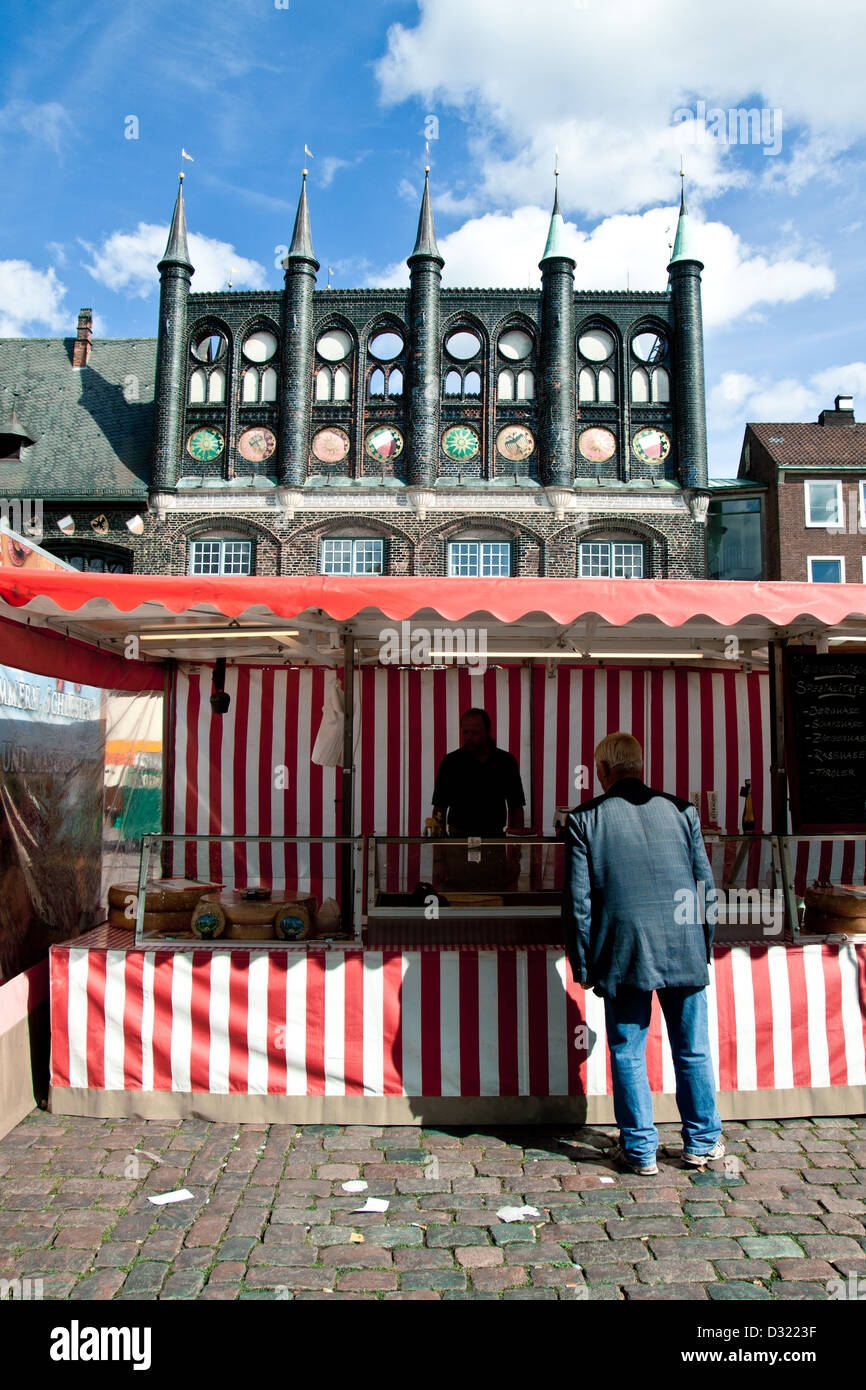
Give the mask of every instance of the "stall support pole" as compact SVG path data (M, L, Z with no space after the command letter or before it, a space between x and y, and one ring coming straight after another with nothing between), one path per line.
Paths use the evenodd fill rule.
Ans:
M343 673L344 720L341 796L342 800L341 832L344 837L352 837L354 833L354 780L353 776L354 710L354 636L345 631L343 653L344 658ZM341 871L341 902L342 926L344 931L353 931L354 891L353 879L354 861L352 843L343 843L342 848Z
M769 671L770 678L769 699L771 755L770 771L771 801L771 827L773 835L786 835L788 831L788 802L785 757L783 677L782 645L778 640L768 643Z

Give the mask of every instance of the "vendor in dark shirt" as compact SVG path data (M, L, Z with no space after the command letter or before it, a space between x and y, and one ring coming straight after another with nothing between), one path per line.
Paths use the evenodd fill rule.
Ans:
M466 710L461 719L461 748L446 755L440 763L432 799L434 812L447 813L448 833L458 837L477 836L494 838L503 836L507 823L510 830L523 829L525 799L518 764L514 756L498 747L491 735L491 720L485 709Z

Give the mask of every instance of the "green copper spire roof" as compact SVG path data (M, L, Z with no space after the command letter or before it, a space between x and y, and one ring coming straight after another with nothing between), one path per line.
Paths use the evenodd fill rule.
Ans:
M425 184L419 220L415 246L411 254L407 259L409 265L415 257L423 257L436 260L440 265L444 265L444 260L439 252L436 240L429 186L429 168L425 168Z
M556 178L555 195L548 236L543 255L539 264L543 264L546 260L554 258L566 258L574 262L565 246L565 239L564 222L560 210L558 196L558 172Z
M313 250L306 187L307 172L305 168L303 172L302 188L295 220L292 240L287 259L291 260L295 259L309 261L318 271L319 265Z
M691 261L704 265L698 253L694 235L685 203L683 184L681 192L681 201L675 241L669 265L685 261Z
M192 273L194 269L189 257L186 222L183 195L183 173L179 177L179 186L167 243L164 255L157 268L161 270L165 265L173 264L185 266Z

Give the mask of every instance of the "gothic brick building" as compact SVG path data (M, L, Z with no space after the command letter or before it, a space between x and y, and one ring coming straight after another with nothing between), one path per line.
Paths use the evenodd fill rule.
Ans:
M6 340L0 343L0 494L42 501L41 545L80 566L166 573L521 575L688 578L706 576L705 524L708 499L700 271L683 198L665 292L587 292L575 288L576 262L566 253L557 195L541 262L542 290L444 289L426 181L407 289L318 290L305 178L281 291L194 293L181 182L163 260L156 340L93 340L90 310L81 310L76 340Z

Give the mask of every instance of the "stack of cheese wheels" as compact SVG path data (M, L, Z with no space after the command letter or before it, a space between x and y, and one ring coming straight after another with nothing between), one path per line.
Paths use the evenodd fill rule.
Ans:
M145 886L145 908L143 916L143 931L147 934L189 934L194 909L202 896L217 885L210 883L179 879L150 880ZM139 888L137 880L113 884L108 891L109 925L134 931Z
M273 939L273 922L277 905L268 897L264 899L244 896L243 891L235 890L234 892L221 895L219 900L225 914L227 923L225 935L231 939L247 941Z
M827 933L866 934L866 887L848 884L836 885L817 883L804 892L805 913L802 930L806 933Z

